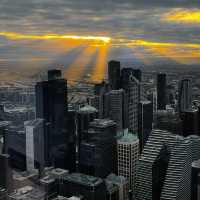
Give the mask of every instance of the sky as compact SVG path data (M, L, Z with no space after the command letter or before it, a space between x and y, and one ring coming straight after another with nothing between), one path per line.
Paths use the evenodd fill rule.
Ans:
M106 70L106 62L110 59L115 59L122 60L131 59L135 63L139 65L152 65L158 62L172 62L185 65L194 64L200 64L200 2L196 0L93 0L0 0L0 66L1 70L0 79L15 79L33 76L39 72L48 68L62 68L65 77L72 80L81 78L86 75L93 81L101 80L105 76Z

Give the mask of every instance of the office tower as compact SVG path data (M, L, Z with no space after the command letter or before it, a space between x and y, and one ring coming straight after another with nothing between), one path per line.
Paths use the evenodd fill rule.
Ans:
M95 119L94 121L90 123L90 127L88 133L88 139L84 141L81 142L80 149L80 153L79 170L83 173L99 177L104 178L109 174L117 171L116 168L117 163L116 146L116 137L117 135L116 124L114 121L107 119Z
M48 80L53 80L60 79L62 77L62 73L61 70L53 69L52 70L48 70Z
M98 118L98 110L96 108L89 105L86 105L82 107L78 110L77 115L77 124L78 128L79 142L81 142L81 140L86 139L87 139L87 134L89 127L90 121L91 123L94 119Z
M77 113L77 124L76 147L76 162L77 166L76 166L77 168L79 164L80 150L80 145L83 140L87 140L88 138L88 132L90 121L91 123L94 119L98 118L98 112L96 108L89 105L87 105L79 109L79 111Z
M157 122L154 127L154 128L156 127L157 129L164 130L168 131L176 135L183 135L183 123L181 119L179 114L175 112L171 112L166 110L159 110L157 113Z
M12 190L12 171L10 163L10 156L7 154L0 154L0 187L5 189L9 192L13 191Z
M108 77L109 83L111 87L112 90L116 90L119 89L120 85L120 62L118 61L110 61L108 64Z
M96 84L94 87L94 92L95 96L94 96L92 101L91 104L93 106L98 110L98 117L101 118L107 118L108 116L108 109L107 109L109 105L108 106L109 100L108 102L108 97L107 93L111 90L109 83L103 82L99 84Z
M142 80L142 71L139 69L133 69L133 75L140 83Z
M179 112L183 112L189 110L187 109L191 109L192 105L192 93L191 80L189 79L184 79L180 81L179 85L178 102Z
M65 168L66 164L65 163L66 161L67 147L69 135L67 131L67 113L68 109L67 102L67 81L61 78L57 79L56 78L58 77L51 74L48 81L38 82L36 85L36 117L41 118L45 120L45 122L49 124L47 136L45 140L48 146L48 155L49 165L54 165L57 167ZM55 79L52 78L53 76Z
M0 121L0 153L5 153L5 139L7 131L8 125L9 127L9 122L5 121Z
M66 167L70 172L74 172L76 169L76 140L77 118L77 113L76 109L69 108L68 110L68 114L67 121L69 135L68 146L68 152L67 157L68 161Z
M123 129L123 124L124 108L124 102L125 94L123 89L119 89L121 90L111 90L108 94L109 101L109 105L107 109L108 109L109 113L109 118L116 122L117 126L117 130L120 131Z
M153 105L151 101L140 101L139 106L139 117L138 122L139 122L138 126L139 130L138 131L138 135L140 143L140 152L142 152L144 146L147 141L150 134L152 130L153 120Z
M194 135L199 135L199 113L197 109L188 109L190 110L186 110L181 114L181 118L183 122L182 125L183 125L182 130L183 128L182 132L183 130L183 136Z
M167 82L166 84L166 74L159 73L157 76L157 109L160 110L165 110L166 108L166 96L167 98L166 91L167 91L166 86Z
M47 151L46 146L47 146L45 142L45 124L43 119L34 119L36 120L29 121L25 121L24 123L26 135L26 165L27 171L32 172L36 168L36 164L41 170L45 167L46 162L45 161Z
M192 178L191 183L191 200L199 200L200 198L200 160L197 160L193 162L192 165L192 173L191 175L192 177L191 180Z
M129 183L129 188L134 191L135 189L136 168L137 163L139 159L139 140L137 136L130 133L125 133L123 137L119 139L118 138L117 144L118 162L118 174L119 176L123 176L128 179Z
M121 81L122 87L124 90L127 96L127 102L128 100L127 107L128 123L128 127L131 132L137 133L138 131L138 106L140 97L139 96L139 86L140 88L139 82L133 75L132 68L125 68L121 70Z
M63 190L62 188L63 193L59 195L61 195L66 197L77 196L83 196L84 199L91 200L106 200L106 188L105 183L101 178L90 176L84 174L78 173L73 173L64 177L63 182Z
M114 174L111 174L105 179L106 183L112 183L112 184L117 186L118 188L118 199L121 200L127 200L128 198L129 184L128 180L124 177L122 176L118 176Z
M136 200L177 200L190 200L191 188L191 166L192 162L200 157L200 137L196 136L190 136L186 138L181 136L173 135L166 131L157 130L153 130L153 131L148 140L145 146L142 154L137 168L136 189Z

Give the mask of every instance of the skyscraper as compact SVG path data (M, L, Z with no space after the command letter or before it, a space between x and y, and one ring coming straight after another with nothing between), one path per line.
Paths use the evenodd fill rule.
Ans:
M133 75L140 83L142 80L142 71L139 69L133 69Z
M143 152L139 161L137 173L136 184L136 200L177 200L190 200L191 188L191 166L192 162L200 157L200 137L196 136L190 136L186 138L180 136L174 135L166 131L157 130L153 130L152 134L151 134L147 143L144 148Z
M10 156L7 154L0 154L0 187L5 189L9 192L13 191L12 190L12 170L10 164Z
M81 142L80 149L80 159L79 164L80 162L80 168L79 168L82 173L88 174L90 175L104 178L114 171L114 173L118 170L116 169L117 161L117 154L116 139L117 133L116 128L116 124L113 120L105 119L95 119L94 121L90 123L90 127L88 133L88 139Z
M122 87L124 90L127 96L127 105L128 125L129 131L137 133L138 131L138 106L140 97L139 96L139 86L140 88L139 82L133 75L133 69L131 68L123 68L121 72L121 81Z
M153 103L150 101L140 101L139 106L139 111L138 128L138 135L140 143L140 152L142 151L144 146L147 141L150 134L152 130L153 122Z
M120 62L118 61L110 61L108 64L108 77L109 83L111 87L111 89L115 90L119 89L120 85Z
M49 126L46 141L47 141L49 157L49 163L50 165L54 164L57 168L58 167L64 168L65 166L64 162L66 162L66 157L65 159L67 148L68 139L67 126L67 113L68 109L67 100L67 81L59 77L52 75L52 73L49 73L49 81L38 82L36 85L36 117L44 119L47 124L48 122ZM57 70L55 74L58 74Z
M89 127L90 121L91 123L94 119L98 118L98 110L96 108L89 105L86 105L82 107L78 110L77 115L77 124L78 128L79 142L82 142L80 141L87 138L87 134Z
M109 111L109 118L115 121L116 122L118 131L121 131L123 129L123 125L124 107L124 99L125 97L124 90L122 89L118 90L112 90L108 93L109 103L109 107L107 108Z
M192 174L191 189L191 200L199 200L200 198L200 160L197 160L193 162L192 165Z
M45 167L46 163L46 159L47 149L46 150L47 145L45 142L45 124L43 119L34 119L36 120L26 121L25 120L24 126L25 124L26 140L26 163L27 171L31 172L36 168L36 164L40 166L37 166L41 169L43 169Z
M166 108L166 91L167 93L166 84L167 84L166 81L166 74L159 73L157 76L157 109L160 110L165 110Z
M182 114L181 112L181 118L183 122L182 125L183 136L194 135L199 135L199 113L197 109L187 109L189 110L185 110Z
M124 136L119 139L118 138L117 144L118 162L118 174L119 176L123 176L128 179L129 183L129 189L135 191L135 187L136 169L137 163L139 159L139 140L136 135L131 134L129 133L125 133Z
M183 112L189 109L191 109L192 105L192 93L191 80L189 79L184 79L180 81L179 86L178 103L179 108L179 112Z

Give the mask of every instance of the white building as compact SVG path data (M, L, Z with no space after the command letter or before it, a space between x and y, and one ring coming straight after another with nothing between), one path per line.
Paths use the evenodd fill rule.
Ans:
M123 176L128 179L129 183L129 187L130 189L134 189L135 185L136 170L136 166L139 159L139 140L137 136L130 133L126 132L123 137L119 138L117 142L117 146L118 162L118 174L119 176Z
M32 172L30 171L34 171L35 167L35 163L36 159L41 164L44 160L44 151L42 150L44 147L44 120L42 119L34 119L36 120L26 121L24 123L26 135L26 157L27 171Z

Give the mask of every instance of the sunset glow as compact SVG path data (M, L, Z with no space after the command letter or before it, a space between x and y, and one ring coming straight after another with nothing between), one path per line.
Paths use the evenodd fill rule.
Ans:
M162 19L165 21L179 23L188 23L186 24L195 23L195 24L198 23L199 25L200 21L200 10L198 9L188 10L190 9L178 9L174 10L166 14L165 13Z
M109 43L111 39L110 37L96 36L86 36L72 35L54 34L41 35L25 34L10 32L0 32L0 36L6 37L6 38L14 40L30 39L35 40L42 40L59 39L66 39L79 40L94 41L98 42L99 41L105 43Z

